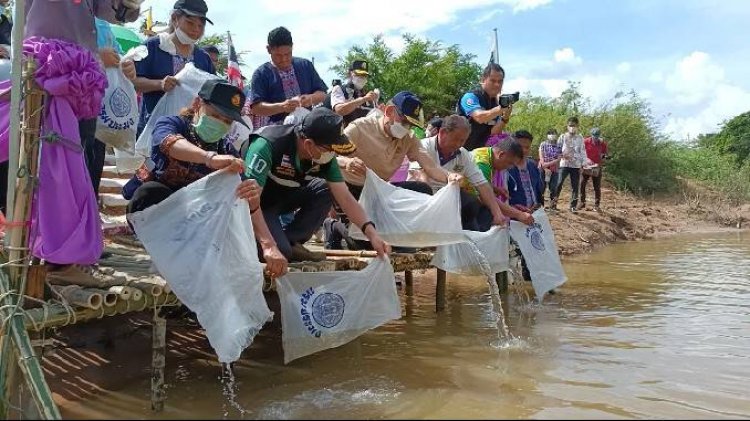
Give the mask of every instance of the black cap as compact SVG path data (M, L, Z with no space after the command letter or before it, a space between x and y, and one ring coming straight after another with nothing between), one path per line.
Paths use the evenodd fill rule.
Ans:
M205 20L213 25L213 22L209 19L207 17L208 6L204 0L177 0L173 8L175 10L179 10L190 16L204 18Z
M241 116L241 111L244 105L246 97L242 91L237 87L232 85L225 80L219 79L213 79L205 82L199 92L198 96L205 102L209 104L224 116L237 122L249 128Z
M345 155L350 154L356 150L356 146L351 143L348 138L343 132L343 117L335 113L330 109L321 106L313 109L310 113L306 115L298 126L299 130L303 136L312 140L318 145L325 146L331 146L332 150L338 154Z
M349 70L356 75L361 76L369 76L368 64L367 61L361 60L356 60L352 62Z

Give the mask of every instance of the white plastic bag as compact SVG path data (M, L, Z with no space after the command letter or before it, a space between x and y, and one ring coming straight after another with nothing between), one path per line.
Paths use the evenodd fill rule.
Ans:
M516 221L511 221L510 235L517 243L528 267L537 299L541 302L546 293L564 284L567 280L560 259L554 234L547 215L544 210L540 209L533 213L535 224L528 226Z
M235 148L239 151L241 147L242 143L248 139L252 133L253 129L252 119L248 116L243 116L242 118L249 127L245 127L245 126L236 122L232 123L229 133L227 134L227 138L231 141Z
M196 68L193 63L187 63L183 69L174 77L180 82L174 89L164 94L155 107L150 116L145 128L138 138L136 145L136 152L140 155L146 157L151 156L152 135L156 122L160 117L167 116L177 116L183 108L190 106L205 82L212 79L219 79L219 77L208 73Z
M225 364L237 360L262 327L272 316L262 292L264 278L262 266L259 262L247 201L238 199L235 191L241 180L237 174L216 172L180 190L161 203L128 216L137 235L151 256L158 271L166 280L181 302L194 311L220 361Z
M438 247L431 264L436 267L450 273L469 276L493 276L498 273L509 270L509 234L507 228L496 226L486 232L464 231L467 240L462 243Z
M310 113L310 110L302 107L297 107L294 111L286 116L283 123L285 125L289 125L301 123L305 116Z
M367 214L370 220L374 222L381 237L392 245L407 247L428 247L459 243L466 240L461 227L459 186L452 182L432 196L397 187L380 179L372 170L368 169L365 184L359 202ZM349 234L353 239L366 240L360 229L352 223Z
M285 363L323 350L337 347L347 343L369 330L401 317L401 308L396 289L393 269L389 260L376 258L364 270L357 272L290 273L276 281L281 304L282 326L282 338Z
M105 69L108 83L102 102L101 110L97 121L96 138L107 145L126 150L135 143L139 112L135 88L130 80L126 78L119 67Z

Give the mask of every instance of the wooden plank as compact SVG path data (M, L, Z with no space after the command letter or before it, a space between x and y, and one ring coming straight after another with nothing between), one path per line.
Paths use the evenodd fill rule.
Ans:
M411 271L405 271L405 292L407 296L413 296L413 287L414 281L413 272Z
M165 375L164 373L166 358L166 319L159 316L158 308L154 309L152 333L152 367L151 390L151 402L152 410L158 412L163 411L166 397L166 392L164 382Z
M496 274L496 279L495 279L498 286L499 293L502 294L506 294L508 291L509 287L508 272L501 272Z

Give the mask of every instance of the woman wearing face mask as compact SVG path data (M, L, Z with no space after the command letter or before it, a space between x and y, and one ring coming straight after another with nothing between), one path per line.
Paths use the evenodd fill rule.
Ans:
M584 138L578 133L579 125L579 121L577 117L572 117L568 119L567 128L567 132L559 138L558 143L561 147L561 151L560 172L558 185L555 194L556 200L551 204L555 206L563 187L566 178L570 175L571 187L571 196L570 209L573 214L577 212L580 177L581 169L585 162L587 157L584 145Z
M170 30L149 39L145 44L148 50L148 57L136 63L136 69L137 77L134 83L137 90L143 94L143 103L141 109L138 132L139 137L148 120L151 113L163 95L176 87L179 83L174 76L183 69L186 64L191 62L199 69L215 75L215 69L210 57L207 53L194 45L204 36L206 22L213 24L206 16L208 8L204 0L179 0L175 3L170 22Z
M245 97L240 89L223 80L210 80L205 83L193 103L178 116L160 118L153 132L151 160L153 167L142 167L123 189L123 197L130 200L127 211L131 213L138 212L163 201L180 189L218 170L243 174L244 165L227 134L233 121L245 125L240 114ZM254 179L245 179L236 190L239 198L248 200L256 236L261 244L268 271L275 277L285 274L287 263L275 245L260 212L260 187Z
M547 139L540 145L539 152L539 168L544 171L545 178L544 189L549 190L550 204L550 210L556 210L556 196L559 174L559 167L562 156L562 148L558 143L558 133L554 128L547 131ZM545 194L543 190L542 196Z
M375 108L380 95L376 90L365 93L364 89L368 81L369 74L368 70L368 62L361 60L355 60L350 67L349 79L345 84L334 86L326 102L330 101L330 106L328 107L344 118L345 125L359 118L364 117Z

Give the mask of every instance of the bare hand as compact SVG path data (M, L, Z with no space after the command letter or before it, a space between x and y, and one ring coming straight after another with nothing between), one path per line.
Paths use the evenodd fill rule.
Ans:
M506 123L510 120L512 114L513 106L511 105L507 108L503 108L501 109L501 113L500 115Z
M271 247L263 247L263 258L266 264L266 272L274 279L285 275L288 270L288 262L287 260L276 246Z
M313 106L313 99L311 95L301 95L299 98L299 103L301 107L309 108Z
M451 173L448 173L447 178L448 183L452 183L453 182L457 183L461 183L464 179L463 175L456 173Z
M363 98L367 101L365 102L370 102L375 103L379 98L379 94L374 91L369 91Z
M518 218L519 222L520 222L526 225L530 225L534 224L535 221L533 217L530 213L522 213L520 217Z
M297 108L301 106L301 104L299 100L295 99L291 99L284 101L281 105L284 113L290 113L294 112Z
M121 69L125 77L132 82L136 79L137 75L135 65L133 61L131 60L127 60L121 63Z
M262 191L256 180L250 179L242 182L238 187L236 191L238 198L246 200L249 202L249 206L251 210L257 210L260 206L260 199Z
M360 159L355 157L349 160L346 165L345 170L354 174L354 175L363 177L366 176L367 168L364 162Z
M120 57L114 49L110 48L103 48L99 50L99 56L105 68L112 68L120 66Z
M10 58L10 54L8 50L7 50L5 46L0 46L0 59L8 59Z
M179 81L173 76L168 76L163 79L161 83L162 87L163 92L169 92L179 85Z
M219 170L224 170L231 173L240 173L244 171L244 161L231 155L215 155L208 161L207 165L210 169Z
M368 238L373 248L377 253L378 257L382 258L388 255L392 252L390 244L389 244L382 239L374 228L368 227L368 231L369 233Z
M499 214L493 215L493 218L492 225L495 226L505 225L507 221L507 218L501 213L497 213Z

